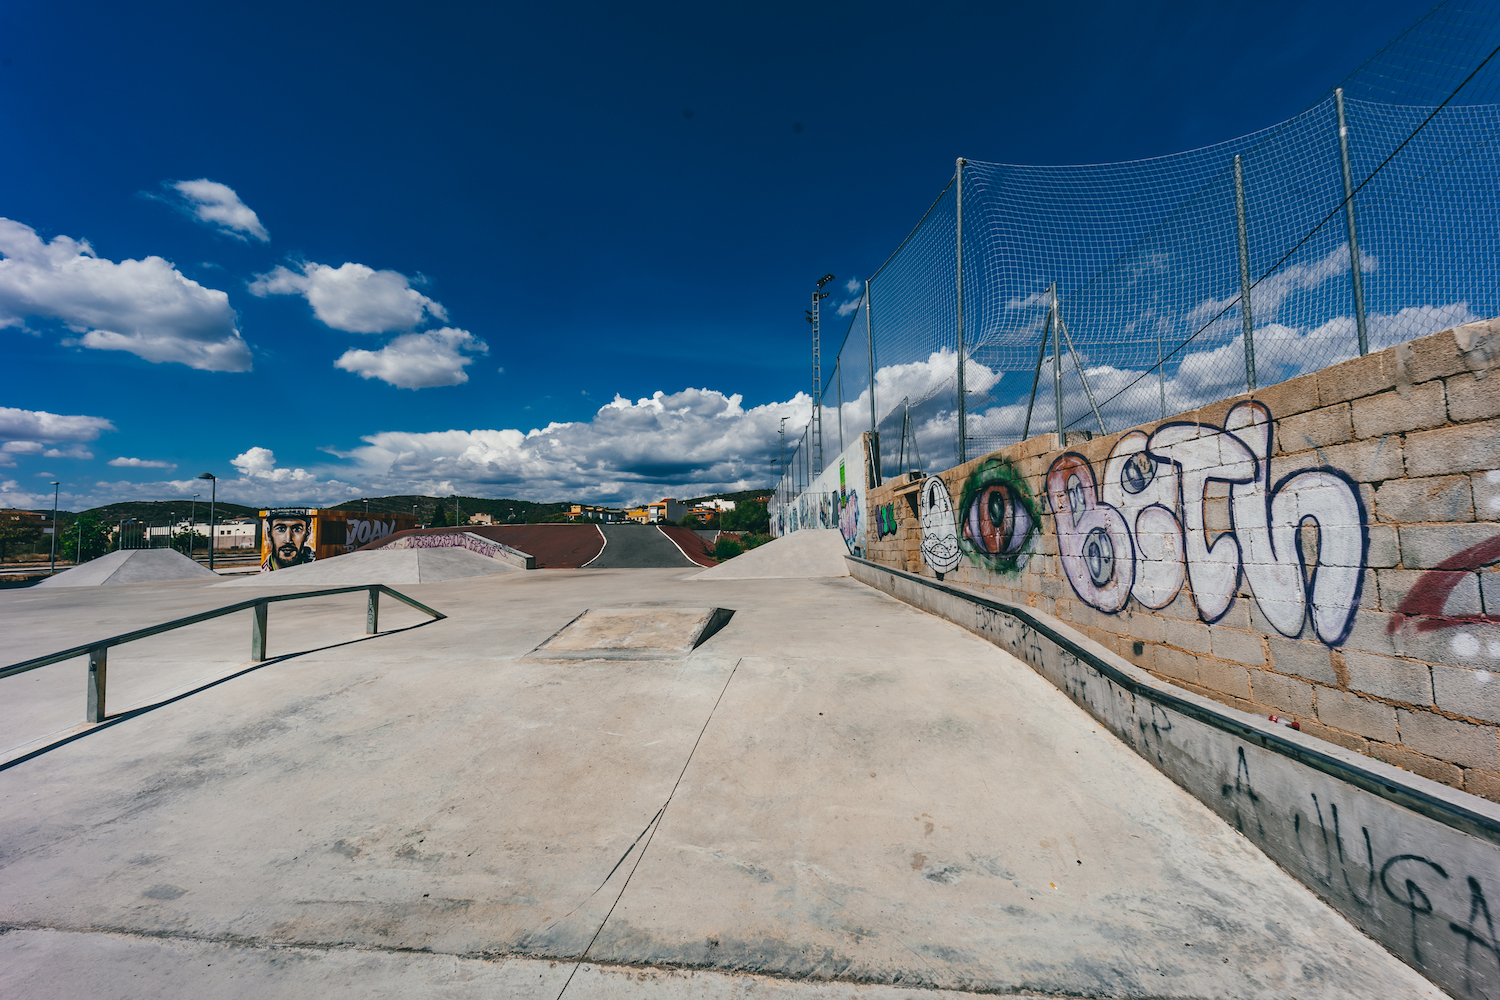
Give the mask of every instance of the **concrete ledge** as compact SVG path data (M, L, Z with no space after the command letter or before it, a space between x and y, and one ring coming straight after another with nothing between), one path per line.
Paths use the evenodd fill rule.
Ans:
M1500 928L1489 923L1500 911L1500 806L1164 683L1048 614L995 600L963 587L939 582L849 556L850 573L861 582L983 636L1029 664L1167 776L1237 828L1271 858L1390 951L1456 998L1500 997Z
M423 534L415 533L397 536L380 547L384 549L404 549L457 547L508 563L522 569L531 570L537 569L535 557L505 544L471 532Z

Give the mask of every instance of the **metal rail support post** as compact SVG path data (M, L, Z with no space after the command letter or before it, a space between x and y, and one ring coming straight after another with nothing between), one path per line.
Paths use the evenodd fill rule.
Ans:
M1345 203L1346 226L1351 258L1351 273L1359 351L1362 356L1368 354L1368 340L1365 307L1362 285L1362 270L1353 193L1352 176L1343 92L1342 88L1335 88L1335 101Z
M106 702L107 662L108 646L99 646L89 650L88 657L86 721L90 723L102 722L107 716Z
M1064 420L1064 410L1062 390L1062 374L1061 339L1057 331L1060 315L1056 283L1051 286L1051 312L1053 331L1053 349L1054 359L1053 368L1056 433L1058 437L1058 447L1063 447L1066 443L1066 434Z
M378 632L379 607L379 599L380 593L378 588L373 586L369 589L368 596L366 634L374 634Z
M1239 265L1246 374L1248 391L1254 391L1257 387L1256 381L1253 336L1253 324L1247 227L1242 165L1242 157L1236 153L1233 162L1234 190L1237 224Z
M957 297L956 316L957 382L958 465L966 463L966 393L965 370L966 366L964 292L964 228L963 224L964 194L963 182L966 160L961 157L956 160L956 290Z
M264 601L256 602L252 610L252 628L250 658L253 662L263 662L266 658L268 617L269 603Z
M1037 361L1034 367L1034 374L1021 441L1026 440L1029 432L1039 382L1040 368L1045 356L1045 352L1051 328L1052 314L1050 306L1045 316L1039 345Z

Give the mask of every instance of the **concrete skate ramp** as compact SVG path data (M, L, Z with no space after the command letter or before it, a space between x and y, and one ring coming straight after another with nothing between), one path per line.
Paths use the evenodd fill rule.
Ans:
M806 529L797 531L753 549L694 576L694 580L723 580L840 577L850 576L845 559L848 549L838 529Z
M313 563L269 573L256 574L217 585L223 587L352 586L374 583L391 585L439 582L457 579L523 571L502 561L457 548L358 551Z
M697 565L685 555L672 540L654 525L600 525L606 543L602 552L585 566L591 569L630 568L690 568Z
M170 549L139 549L112 552L39 582L37 587L72 587L172 581L216 577L214 573L178 552Z

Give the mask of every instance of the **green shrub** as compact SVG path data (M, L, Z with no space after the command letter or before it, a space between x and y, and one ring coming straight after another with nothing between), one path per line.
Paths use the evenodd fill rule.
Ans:
M716 544L713 554L717 560L723 561L739 555L744 551L741 545L732 538L721 538Z

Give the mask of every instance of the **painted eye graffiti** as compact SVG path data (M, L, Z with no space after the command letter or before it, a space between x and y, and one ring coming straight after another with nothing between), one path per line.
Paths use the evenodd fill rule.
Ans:
M1002 459L992 459L982 463L966 481L960 497L961 548L972 563L993 572L1012 573L1024 568L1029 558L1029 547L1038 529L1036 507L1024 480L1012 462Z
M1120 471L1121 487L1127 493L1133 495L1141 494L1156 477L1157 465L1144 450L1135 453L1125 464Z
M1020 502L1011 488L1006 483L984 487L971 503L967 512L966 537L980 550L990 555L1012 556L1021 551L1032 530L1033 521L1025 505Z

